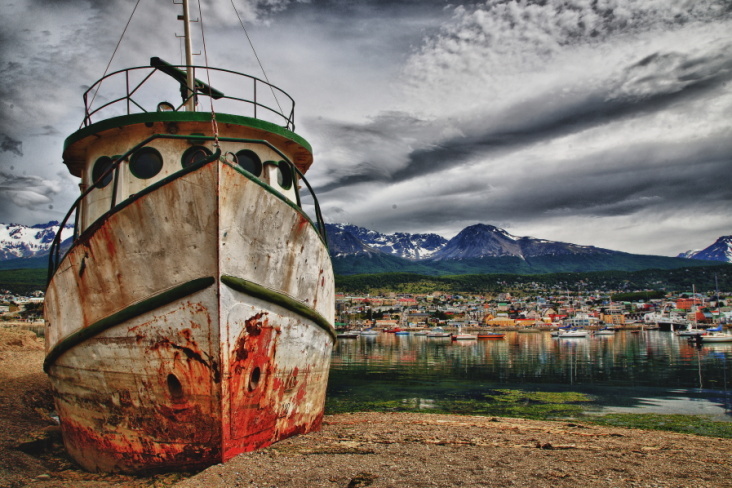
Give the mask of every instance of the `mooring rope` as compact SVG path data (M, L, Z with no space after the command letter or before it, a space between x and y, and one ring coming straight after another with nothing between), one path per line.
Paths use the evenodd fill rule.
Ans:
M200 0L198 0L199 19L201 28L202 41L205 65L209 90L211 90L212 83L211 85L209 64L205 37L204 26L201 4ZM212 124L212 130L214 134L214 147L219 148L219 132L214 107L212 94L209 92L210 111L212 116L211 120Z
M109 61L106 67L103 75L100 82L95 91L89 106L93 105L93 103L103 83L104 78L107 74L116 53L129 26L137 8L141 0L137 0L137 1L127 22L120 37Z
M279 109L281 114L285 114L281 106L274 90L267 76L264 68L256 51L249 35L246 29L239 13L235 5L233 0L230 0L233 8L236 14L242 28L245 34L250 46L259 65L265 79L269 86L276 103Z

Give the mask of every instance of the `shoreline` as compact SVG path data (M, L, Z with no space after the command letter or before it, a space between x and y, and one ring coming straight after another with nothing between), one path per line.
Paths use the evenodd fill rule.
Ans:
M495 486L593 486L612 487L667 486L732 487L728 474L732 471L732 439L594 425L580 420L552 421L426 413L342 413L325 416L321 431L287 439L259 451L243 454L222 465L215 465L199 473L172 473L144 476L86 473L68 460L61 444L59 429L50 417L52 408L48 379L42 371L43 344L32 332L2 327L0 337L0 487L86 488L199 487L286 487Z

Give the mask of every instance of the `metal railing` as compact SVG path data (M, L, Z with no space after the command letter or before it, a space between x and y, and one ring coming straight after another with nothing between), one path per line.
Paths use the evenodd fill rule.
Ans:
M108 175L113 175L112 195L109 209L94 220L96 222L114 212L117 207L124 206L126 202L137 198L151 190L139 192L117 204L116 196L120 175L119 166L136 151L156 139L182 139L188 141L215 141L214 136L188 135L156 134L145 139L115 159L107 170L97 179L97 183L90 185L75 201L59 225L59 229L49 249L49 259L47 283L51 280L62 259L61 252L62 232L73 214L74 216L74 228L72 238L72 244L79 238L84 229L80 229L80 208L84 200L90 193L98 188L98 183L102 182ZM315 227L323 242L327 247L327 238L325 226L318 200L312 188L300 170L278 149L266 140L245 139L226 137L219 137L218 142L237 142L251 144L261 144L276 152L299 177L298 182L303 182L312 197L315 215L315 221L308 217ZM150 188L153 189L183 175L220 158L222 150L218 149L214 154L154 183ZM295 185L296 204L302 213L307 216L302 206L300 193Z
M186 65L171 65L157 58L152 58L150 66L130 68L111 73L96 81L83 95L85 114L81 127L85 127L93 124L95 118L109 118L109 113L116 115L126 115L159 111L159 102L167 101L173 111L181 111L190 99L205 96L217 100L216 105L223 106L224 110L214 106L216 113L230 113L274 122L291 131L295 131L294 114L295 102L288 94L274 85L253 76L231 70L198 66L190 66L194 71L202 74L211 84L195 79L195 86L191 88L181 76L185 73ZM176 106L160 96L166 91L173 94L177 85L182 102ZM228 111L229 107L234 107L234 111ZM208 111L204 107L200 111ZM283 109L281 102L286 104ZM152 93L147 92L151 87Z

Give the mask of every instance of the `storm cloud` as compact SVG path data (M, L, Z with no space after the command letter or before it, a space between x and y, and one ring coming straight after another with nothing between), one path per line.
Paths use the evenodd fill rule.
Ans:
M356 224L382 231L437 232L449 238L467 225L482 222L506 228L512 233L640 253L673 255L690 248L706 247L720 235L732 233L732 192L725 176L732 172L732 17L732 4L723 0L597 0L495 0L468 2L393 0L283 0L247 1L202 3L201 12L211 64L264 76L239 23L244 23L270 80L297 99L297 131L313 144L316 160L308 175L328 220ZM109 60L135 2L120 0L99 4L78 0L51 3L26 0L8 6L8 26L0 40L0 51L8 83L7 96L0 103L1 220L40 219L37 209L54 204L53 219L77 196L73 178L57 175L63 138L77 128L82 119L81 92L108 69L144 65L155 55L177 63L181 54L176 5L141 3L111 64Z

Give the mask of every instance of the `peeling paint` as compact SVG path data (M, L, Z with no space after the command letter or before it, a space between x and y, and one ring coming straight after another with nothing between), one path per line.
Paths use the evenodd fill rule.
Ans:
M290 205L223 163L212 163L145 194L91 225L61 263L49 285L47 296L48 344L48 351L80 331L95 329L54 358L48 368L65 442L70 455L88 470L130 472L192 469L225 461L239 453L264 447L282 438L318 429L321 425L333 336L333 277L326 248L312 225ZM103 329L93 327L122 312L204 276L212 283L181 297L144 307ZM259 294L233 289L222 283L222 275L240 276L268 292ZM226 234L226 247L217 239ZM261 219L241 218L251 213ZM78 274L82 261L86 270Z

